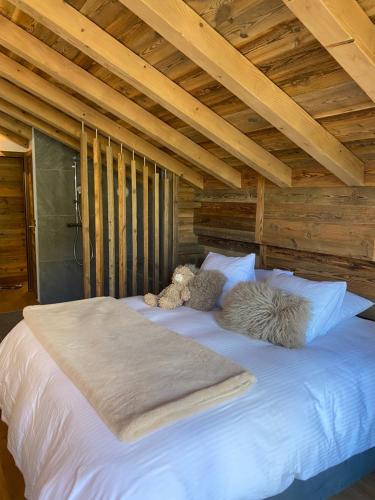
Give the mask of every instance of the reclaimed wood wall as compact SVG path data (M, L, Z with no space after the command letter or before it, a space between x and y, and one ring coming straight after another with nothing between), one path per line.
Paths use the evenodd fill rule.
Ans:
M332 188L305 188L279 189L271 187L266 190L264 224L263 244L338 256L354 258L367 261L375 261L375 188L371 187L355 188L346 187Z
M192 263L199 264L203 257L204 248L198 242L198 237L194 230L194 212L201 207L201 203L198 199L198 191L184 181L179 180L176 189L176 202L177 230L176 234L177 238L177 258L176 260L178 264Z
M266 189L263 240L265 266L271 268L275 267L288 268L307 278L325 280L346 280L350 290L375 301L375 187L354 188L344 187L320 188L308 188L304 187L285 190L270 188Z
M346 187L322 174L321 183L317 174L313 188L309 184L309 178L313 178L317 171L311 171L309 176L307 169L299 182L301 187L285 188L277 188L269 183L265 184L264 199L260 204L259 192L260 188L256 178L249 175L246 179L244 189L237 191L228 189L219 182L207 180L204 191L196 194L195 199L201 201L201 206L195 209L194 231L198 238L198 243L203 246L203 257L209 250L232 254L241 254L255 250L259 256L258 266L270 268L277 267L290 269L302 276L313 279L327 280L342 279L347 281L351 291L375 300L375 187L366 187L356 188ZM259 223L263 226L259 232Z

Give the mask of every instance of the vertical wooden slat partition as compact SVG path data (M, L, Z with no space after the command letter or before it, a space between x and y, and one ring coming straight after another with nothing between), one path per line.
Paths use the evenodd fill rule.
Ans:
M89 196L88 173L88 140L86 132L82 131L80 142L80 167L81 189L81 197L82 235L83 281L83 294L84 298L89 298L91 295L90 256L90 244L89 221Z
M160 274L159 270L160 264L159 260L160 258L160 244L159 223L159 219L160 215L159 210L159 193L160 185L159 187L160 178L160 174L155 171L153 188L154 216L154 263L154 292L158 294L160 287Z
M255 235L255 243L261 244L263 240L264 216L265 187L265 178L259 175L257 181L257 195L256 212Z
M133 158L131 161L131 194L132 216L132 294L135 295L137 294L137 276L138 254L138 247L137 242L138 238L137 215L137 188L136 167L136 163L133 156Z
M118 297L126 297L130 287L132 295L152 291L158 293L161 287L167 286L173 269L177 265L178 224L177 203L178 177L161 170L155 164L155 173L151 172L145 158L141 169L138 157L122 150L117 153L117 165L114 165L114 151L118 150L117 144L112 147L110 138L107 146L101 144L96 136L93 140L93 199L95 222L95 296L102 296L107 290L110 296L116 297L116 278L118 278ZM83 281L85 298L91 297L90 265L91 255L91 246L89 228L89 187L88 136L82 129L81 142L82 227L83 255ZM142 208L138 214L137 181L142 181ZM102 167L106 168L106 185L107 199L103 202ZM106 272L104 272L104 244L108 250L108 263L105 259ZM116 268L116 234L118 239L118 268ZM127 188L127 165L125 161L129 161L128 183L130 180L130 192ZM150 233L149 218L152 214L153 225ZM144 280L138 279L138 271L142 272ZM105 162L102 166L102 153L105 153ZM103 226L105 219L108 226L105 232ZM108 272L108 284L103 281ZM131 257L128 251L128 245L131 245ZM118 189L115 191L116 173ZM131 213L127 216L127 203ZM154 269L150 277L150 264ZM143 256L142 264L138 270L138 265ZM141 171L141 176L137 176L137 169ZM151 180L153 189L148 189ZM118 221L114 218L117 210ZM160 199L164 204L160 208ZM104 243L104 233L107 239Z
M126 230L126 174L125 157L123 153L119 153L118 156L118 225L119 247L119 297L121 298L126 296L126 288L127 274L126 263L127 259Z
M109 291L109 296L115 297L115 232L114 209L114 187L113 164L113 154L111 146L109 144L106 149L107 186L107 202L108 234L108 269Z
M164 172L163 193L163 256L162 275L162 279L163 287L167 286L169 278L169 227L170 221L169 217L170 209L170 182L168 174L165 170Z
M149 289L149 223L148 219L149 215L149 202L148 181L149 179L148 166L145 160L144 162L143 169L143 257L144 261L143 268L143 293L147 293Z
M258 175L257 182L257 196L256 209L255 232L255 242L260 245L259 250L259 256L258 267L265 267L266 252L266 248L263 244L264 219L265 191L265 179L262 175Z
M172 249L172 255L171 259L172 267L172 271L177 266L178 254L178 176L173 173L172 190Z
M94 182L95 219L95 237L96 277L96 296L102 296L104 292L103 287L104 282L103 255L103 213L102 190L102 174L101 151L100 142L98 138L94 138L93 145L93 152Z

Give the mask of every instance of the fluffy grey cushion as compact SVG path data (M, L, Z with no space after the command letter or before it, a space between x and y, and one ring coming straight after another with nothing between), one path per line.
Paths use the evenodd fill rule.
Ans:
M242 282L237 285L225 296L222 311L218 312L217 319L220 325L224 328L242 333L256 339L269 341L274 344L291 348L304 346L305 342L305 334L310 313L310 303L305 298L287 293L279 289L273 288L263 282Z
M200 271L192 278L188 284L191 296L189 300L185 304L185 305L198 310L205 311L211 310L214 306L219 296L221 295L223 287L226 281L226 277L220 271L212 270L208 270L206 271Z

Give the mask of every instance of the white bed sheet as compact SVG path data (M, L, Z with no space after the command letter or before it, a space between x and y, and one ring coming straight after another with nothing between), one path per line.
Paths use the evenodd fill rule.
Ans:
M25 479L27 497L32 500L241 500L260 499L279 493L288 487L295 478L307 479L355 454L375 446L375 323L357 318L341 323L333 331L302 349L290 350L253 340L221 329L214 320L212 313L203 313L184 307L171 311L148 308L140 297L125 299L126 303L152 320L193 339L250 369L259 381L244 395L218 407L179 421L132 444L119 442L105 426L85 399L40 345L24 322L17 325L0 346L0 404L3 418L9 425L8 445Z

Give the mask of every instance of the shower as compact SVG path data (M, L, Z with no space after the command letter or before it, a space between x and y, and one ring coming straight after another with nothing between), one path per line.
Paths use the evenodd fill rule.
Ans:
M75 234L73 246L73 253L74 259L77 264L82 267L83 265L82 261L78 258L77 253L77 248L79 236L80 228L82 228L81 205L81 187L78 183L77 176L77 169L79 166L79 159L75 155L73 158L72 168L74 169L74 198L73 202L75 207L75 223L69 223L67 227L73 227L75 230ZM90 237L90 261L93 260L94 255L93 246Z

